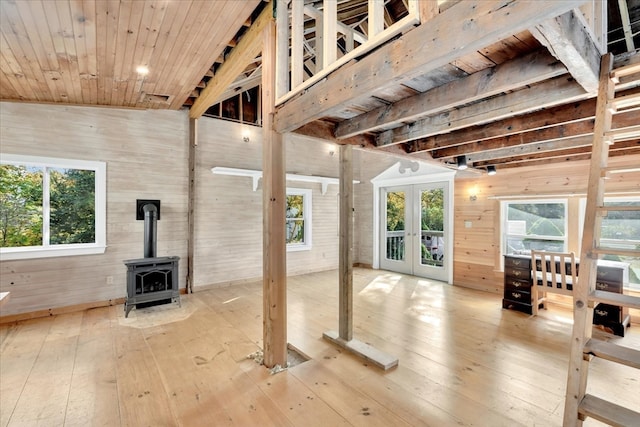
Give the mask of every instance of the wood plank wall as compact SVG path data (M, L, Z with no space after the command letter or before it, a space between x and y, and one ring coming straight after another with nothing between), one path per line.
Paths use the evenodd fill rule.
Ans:
M500 197L522 195L533 196L543 194L583 194L565 198L568 202L569 249L579 254L580 249L579 199L586 194L588 169L588 161L552 164L542 167L499 170L496 176L456 176L454 194L454 284L492 292L503 293L503 273L500 269ZM620 174L607 181L606 188L607 192L635 192L636 196L640 195L640 182L636 175ZM609 159L611 164L624 160L632 160L631 157ZM478 195L475 201L469 200L472 189ZM465 228L465 221L471 221L471 228ZM640 156L632 156L637 159L640 165Z
M161 220L158 226L158 256L175 255L182 257L180 268L180 288L186 286L188 153L188 117L186 112L125 110L121 109L13 103L2 103L0 119L2 126L2 153L107 161L107 251L101 255L0 262L0 291L11 291L11 303L3 307L1 317L21 313L59 312L62 308L108 302L114 303L126 295L126 270L122 260L143 257L143 222L135 220L135 199L161 199ZM194 273L194 286L227 285L260 278L262 274L262 230L261 189L253 193L250 178L214 175L209 171L214 165L261 170L261 133L259 128L249 127L251 142L242 142L243 125L210 118L203 118L198 121L200 141L196 151L196 233ZM331 185L323 196L319 184L288 182L288 186L313 189L313 250L288 253L288 273L292 275L337 268L338 226L338 185ZM287 171L292 173L338 177L338 154L335 145L293 135L287 138Z
M356 187L354 193L354 219L355 223L354 234L354 261L357 265L372 266L373 262L373 230L374 225L373 210L373 186L371 180L397 162L399 159L385 154L359 150L354 152L354 179L361 181Z
M500 170L496 176L479 175L471 172L457 174L454 183L454 284L490 292L503 293L503 274L501 270L500 239L500 199L506 196L525 195L586 193L588 161L553 164L543 167ZM354 260L357 264L368 265L373 264L373 187L370 180L391 166L397 158L367 151L357 151L354 162L356 173L355 179L361 180L355 192L355 220L356 226ZM579 196L567 197L569 212L569 249L578 254L580 249L579 234ZM631 191L640 196L640 181L628 175L618 175L607 181L607 191ZM473 188L478 198L472 202L469 197ZM471 228L465 228L465 221L471 221ZM612 164L622 158L609 160ZM640 163L640 156L635 156Z
M135 220L135 198L161 199L163 216L158 227L158 256L177 255L184 259L180 268L180 286L185 287L187 239L188 123L186 112L164 111L145 111L2 102L0 106L2 153L107 161L107 251L101 255L0 262L0 291L11 291L11 303L2 307L2 316L112 300L124 297L126 292L126 271L122 260L143 257L143 222ZM222 166L260 170L261 166L261 131L249 126L251 142L242 142L243 125L210 118L198 120L199 142L196 154L196 206L195 287L222 286L258 279L262 273L262 251L261 190L253 192L249 178L211 174L211 166ZM494 292L502 292L502 274L500 264L499 198L518 194L555 193L582 193L586 191L586 162L572 162L569 168L564 164L514 170L500 170L497 176L457 176L455 181L454 260L454 284ZM288 275L338 268L338 187L332 184L322 196L319 184L288 182L287 186L313 189L313 247L311 251L289 252L287 256ZM373 199L371 179L395 163L398 159L379 153L356 151L354 155L354 179L361 181L354 188L355 225L354 262L370 266L373 261ZM338 177L338 154L335 145L294 135L287 135L287 172ZM607 182L609 191L640 191L640 181L618 177ZM571 250L578 250L578 223L570 222ZM570 218L577 218L578 196L569 199ZM476 187L478 199L469 201L469 189ZM471 229L463 227L465 221L472 221Z
M206 286L225 286L260 279L262 274L262 184L254 193L251 179L247 177L215 175L209 170L215 166L261 170L262 133L260 128L205 117L198 120L198 136L196 175L196 222L195 271L194 284L196 288ZM329 185L326 195L321 194L320 184L287 181L287 187L312 189L312 250L287 253L287 272L292 275L337 268L338 256L338 185ZM285 135L287 173L338 177L338 153L335 145L295 135ZM249 130L250 142L244 142L242 136L244 130Z
M2 316L118 299L126 295L126 270L123 260L143 257L143 222L135 219L136 199L161 199L161 219L158 224L157 256L177 255L182 258L180 266L180 288L184 287L186 274L188 147L188 118L185 112L167 111L147 111L2 102L0 106L2 153L103 161L107 162L107 248L105 254L0 262L0 291L11 291L11 303L2 307Z

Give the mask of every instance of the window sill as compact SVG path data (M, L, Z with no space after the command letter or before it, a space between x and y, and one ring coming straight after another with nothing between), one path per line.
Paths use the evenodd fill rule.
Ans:
M311 245L287 245L287 252L310 251L312 249Z
M101 245L83 245L80 247L70 245L64 247L48 248L11 248L10 250L4 249L0 249L0 260L2 261L19 260L41 258L75 256L97 254L101 254L105 252L107 246Z

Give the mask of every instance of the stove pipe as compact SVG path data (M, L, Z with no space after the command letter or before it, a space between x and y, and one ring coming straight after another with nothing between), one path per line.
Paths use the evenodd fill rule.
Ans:
M144 218L144 258L152 258L156 257L157 229L157 218L158 214L156 206L150 203L148 203L143 206Z

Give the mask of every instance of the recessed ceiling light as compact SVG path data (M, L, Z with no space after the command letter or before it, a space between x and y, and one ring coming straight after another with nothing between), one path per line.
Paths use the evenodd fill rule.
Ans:
M136 72L141 75L146 75L150 72L149 71L148 67L141 65L136 68Z

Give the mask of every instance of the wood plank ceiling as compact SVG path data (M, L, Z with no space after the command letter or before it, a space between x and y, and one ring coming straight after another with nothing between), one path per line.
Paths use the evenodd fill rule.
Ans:
M179 109L198 86L203 86L202 80L213 75L211 66L243 26L250 25L251 14L262 0L221 0L211 1L189 0L137 0L133 1L103 0L2 0L0 4L0 77L0 98L5 100L162 109ZM148 69L148 74L136 72L141 65Z
M459 155L476 168L524 166L589 158L594 109L593 93L584 90L590 83L590 64L567 64L561 51L555 51L566 35L555 36L554 29L534 23L437 67L418 69L391 85L385 83L304 123L294 131L416 158L435 159L452 166ZM4 100L161 109L189 108L199 95L263 9L272 6L261 0L180 0L6 0L0 2L0 98ZM608 0L609 51L620 54L640 47L640 0ZM338 0L339 22L367 34L366 0ZM220 99L254 87L260 83L260 55L229 86ZM446 18L460 16L465 5L486 2L439 0L439 14ZM388 25L404 17L407 9L404 0L385 1L385 20ZM612 149L612 155L640 154L640 140L618 142ZM426 22L377 50L409 49L410 34L430 24ZM639 112L634 110L616 116L615 127L637 125ZM305 36L311 49L315 43L315 33L310 27ZM148 67L147 76L136 72L138 66ZM628 94L639 93L640 88L628 87ZM306 0L311 5L321 9L321 2ZM315 58L307 56L310 66Z

